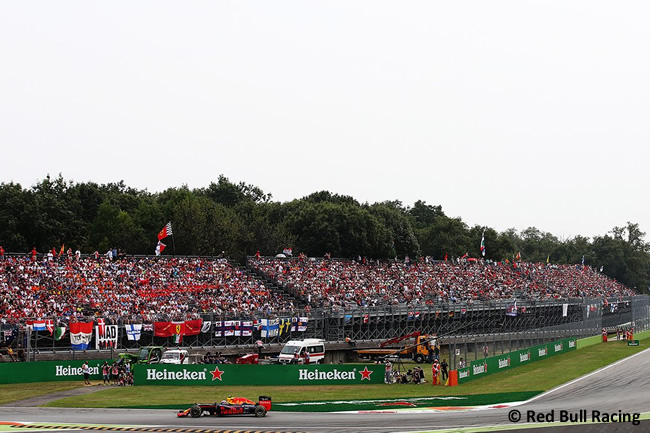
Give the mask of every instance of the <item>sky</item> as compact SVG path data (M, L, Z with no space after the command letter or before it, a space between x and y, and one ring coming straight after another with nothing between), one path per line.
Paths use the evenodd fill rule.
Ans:
M649 188L650 46L650 3L642 1L613 2L597 1L203 1L177 2L156 0L132 2L45 1L1 3L0 8L0 182L31 186L49 174L78 182L124 182L129 186L157 193L171 187L205 188L222 174L235 183L253 184L283 203L323 190L371 203L397 199L408 207L418 200L441 207L448 216L461 218L469 225L489 226L499 231L534 227L562 238L599 236L630 221L650 232Z

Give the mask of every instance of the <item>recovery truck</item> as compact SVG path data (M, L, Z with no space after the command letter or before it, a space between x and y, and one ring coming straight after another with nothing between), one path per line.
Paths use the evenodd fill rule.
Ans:
M396 356L400 358L409 358L414 360L418 363L421 363L428 359L429 347L433 347L438 344L436 335L422 334L418 331L412 333L384 341L379 346L379 348L365 349L360 349L356 350L359 358L373 360L382 359L388 356ZM395 346L402 342L406 342L401 346Z

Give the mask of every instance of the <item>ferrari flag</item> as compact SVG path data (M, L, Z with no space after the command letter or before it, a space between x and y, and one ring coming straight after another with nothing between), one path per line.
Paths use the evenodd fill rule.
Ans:
M158 239L159 241L167 237L168 236L173 235L171 222L168 222L159 233L158 235Z
M154 335L160 337L173 337L174 343L181 343L184 335L187 336L197 335L201 332L202 326L202 319L196 319L194 320L190 320L174 322L154 322Z

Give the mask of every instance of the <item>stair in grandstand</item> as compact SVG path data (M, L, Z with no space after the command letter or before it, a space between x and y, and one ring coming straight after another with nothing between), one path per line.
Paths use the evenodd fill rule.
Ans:
M288 290L280 286L270 278L261 272L254 269L248 268L244 266L240 266L238 269L255 279L264 283L265 287L269 288L273 292L279 294L286 300L290 300L295 307L301 308L305 306L306 302L302 299L296 296Z

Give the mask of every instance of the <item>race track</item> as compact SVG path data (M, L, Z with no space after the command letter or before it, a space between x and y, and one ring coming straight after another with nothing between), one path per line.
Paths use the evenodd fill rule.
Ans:
M650 431L650 419L634 425L630 422L595 424L588 422L594 411L599 411L602 420L606 414L614 414L618 419L633 413L650 412L648 393L650 389L650 348L605 368L563 385L522 404L514 406L458 411L397 411L389 413L316 413L270 412L265 418L245 417L228 417L176 418L174 410L73 409L21 407L0 407L0 422L37 423L68 423L157 427L148 431L162 432L170 428L176 433L189 432L225 431L340 432L410 432L446 429L479 428L471 431L500 431L504 429L513 432L524 430L534 431L526 421L529 411L550 420L551 413L558 422L562 410L574 416L587 415L574 425L551 425L546 422L538 423L537 427L548 427L541 432L639 432ZM4 427L4 431L47 431L42 429ZM518 423L509 420L512 411L519 411L522 418ZM144 429L128 429L110 428L111 431L144 431Z

